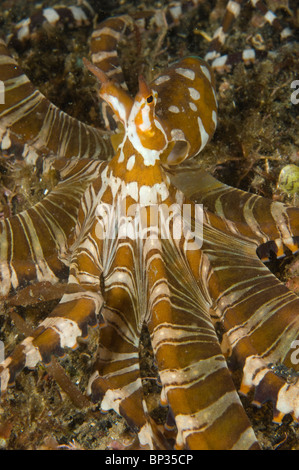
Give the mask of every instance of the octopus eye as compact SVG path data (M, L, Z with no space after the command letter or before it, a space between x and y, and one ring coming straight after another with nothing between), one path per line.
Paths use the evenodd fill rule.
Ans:
M147 100L148 105L149 104L153 102L153 95L149 95L151 96L148 96L146 102Z

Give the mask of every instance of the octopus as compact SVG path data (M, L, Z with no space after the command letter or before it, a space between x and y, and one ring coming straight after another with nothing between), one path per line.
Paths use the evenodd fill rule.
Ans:
M148 17L140 14L109 17L99 24L91 39L91 61L83 59L84 65L98 80L106 131L83 123L60 110L36 89L11 55L4 40L0 42L0 78L4 84L5 102L0 105L0 133L3 159L22 162L56 175L53 189L27 210L0 220L0 295L8 307L53 296L60 300L0 364L0 384L3 397L23 368L36 369L39 364L53 368L53 356L62 357L86 339L93 327L98 327L97 349L87 388L87 396L105 412L112 410L122 417L136 436L135 446L148 449L259 449L260 445L240 399L254 392L254 405L272 402L274 422L280 423L286 414L299 419L298 345L299 341L299 299L264 264L269 258L297 252L299 240L299 209L222 183L210 174L194 159L210 141L216 129L218 108L213 70L231 63L236 57L219 59L217 52L227 32L227 18L237 17L241 3L230 1L222 27L216 32L205 60L193 55L176 60L149 83L140 73L135 98L128 92L117 53L117 45L128 31L145 30ZM149 411L140 366L140 338L145 328L148 332L160 387L159 399L168 414L164 423L156 422ZM89 22L88 11L81 7L47 8L18 25L11 39L22 41L32 34L35 22L55 23L64 18L76 25ZM174 3L161 16L175 23L182 12L183 5ZM267 20L279 29L282 37L289 37L288 29L281 28L273 14L265 13ZM234 366L243 374L237 391L230 372ZM252 60L252 53L241 54L245 61Z

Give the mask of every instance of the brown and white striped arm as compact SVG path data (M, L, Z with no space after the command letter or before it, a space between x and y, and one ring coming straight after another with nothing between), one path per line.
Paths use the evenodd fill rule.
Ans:
M146 446L152 449L158 447L158 435L150 421L141 381L139 361L139 341L146 305L145 277L140 270L140 277L135 277L135 268L139 270L136 249L132 240L124 239L117 242L112 240L104 242L103 251L103 261L106 260L103 279L103 292L105 305L101 312L103 319L103 324L100 330L99 347L93 375L91 377L89 385L89 392L94 402L101 400L101 410L106 411L112 409L124 417L138 436L141 446Z
M258 444L234 386L212 322L215 316L221 323L230 347L226 354L235 356L243 368L242 393L255 386L257 405L268 398L274 402L276 419L289 412L298 418L298 371L291 361L291 343L299 337L298 299L267 270L256 254L258 245L272 242L279 246L279 241L295 251L298 231L296 209L288 209L239 192L234 193L241 206L235 210L230 199L231 189L199 174L184 182L174 176L172 181L192 199L210 207L214 212L204 211L203 237L194 240L203 244L192 248L184 232L179 238L162 237L157 223L146 228L157 236L141 238L138 225L130 224L131 236L121 237L128 221L117 212L119 200L128 208L133 201L141 202L146 212L144 219L149 221L149 206L162 199L168 208L175 202L179 205L190 201L169 182L159 159L170 165L177 164L201 150L212 136L217 123L214 83L210 68L200 58L188 57L173 65L154 81L151 88L140 78L138 96L133 100L104 74L86 61L87 66L102 82L101 93L127 127L123 142L111 163L70 161L65 169L56 164L62 180L48 197L25 213L16 217L16 226L9 232L10 219L3 223L4 275L10 274L7 291L31 280L48 280L55 283L66 258L69 269L67 291L51 315L0 365L0 385L3 392L23 367L35 367L39 361L49 362L53 354L62 355L65 348L76 348L78 337L87 336L87 327L101 322L99 350L89 390L95 400L100 399L103 411L112 409L122 415L137 433L141 444L153 449L163 445L159 432L150 419L142 389L138 353L140 332L144 323L148 326L162 384L162 403L169 405L177 428L176 447L188 449L257 449ZM128 26L124 20L109 19L97 34L98 52L105 50L109 54L97 56L103 67L118 67L113 49ZM14 246L13 237L21 227L31 277L23 279L22 266L14 269L22 255ZM271 367L281 365L293 380L290 384ZM180 11L177 2L171 6L173 15ZM56 204L60 209L54 219L51 209ZM154 109L157 92L162 102ZM82 178L86 180L82 190L77 187ZM11 135L2 134L8 144ZM7 116L14 114L9 106ZM176 218L171 214L173 227ZM163 151L170 144L169 153Z
M108 133L87 125L69 116L46 99L32 84L28 78L21 70L9 53L5 43L0 40L0 78L4 83L4 104L0 104L0 142L2 155L24 159L34 165L39 156L50 155L66 158L72 157L105 159L113 155L113 150Z
M94 373L90 382L90 392L94 400L101 399L102 410L113 409L126 418L138 434L140 443L151 448L159 448L161 438L149 418L140 380L138 349L140 333L143 321L148 324L162 388L161 400L163 405L170 405L177 431L176 448L189 449L254 449L259 447L252 429L236 392L209 315L210 301L207 292L201 289L195 280L199 270L204 276L208 275L206 256L202 257L198 251L184 254L184 239L177 244L167 240L154 239L138 240L138 234L135 238L124 238L116 243L114 239L103 243L104 278L103 293L105 304L101 312L104 322L100 332L100 345ZM89 246L84 242L84 257L87 252L90 258L100 249L96 234L102 233L104 221L97 220L93 232L95 236L89 238ZM159 230L155 225L146 229L153 234ZM116 229L121 232L123 225L119 222ZM136 248L136 240L140 246L141 256ZM82 279L86 279L86 272L81 272ZM190 273L189 261L195 274Z
M177 428L176 449L217 449L246 450L259 448L256 438L237 394L210 317L211 307L211 300L203 287L210 274L208 259L199 251L189 250L184 240L177 246L169 240L162 242L161 259L157 258L154 250L147 252L147 263L158 273L150 288L151 319L149 323L153 347L157 361L162 388L162 402L171 406ZM202 281L196 283L198 275Z
M263 261L267 261L271 253L279 257L283 256L286 247L294 253L299 250L299 209L276 201L272 201L263 197L234 188L222 183L200 168L196 167L186 168L177 169L170 175L173 183L189 198L195 202L201 202L210 211L226 220L227 228L234 234L238 234L245 237L251 242L256 244L258 255ZM237 199L238 204L234 203Z
M75 278L75 271L80 269L80 257L84 257L84 253L72 260L71 255L73 249L75 228L80 212L80 203L84 193L95 179L99 180L100 175L106 163L90 160L71 161L56 160L53 167L58 169L63 180L45 199L29 210L14 217L2 222L1 245L1 260L2 294L6 295L10 288L16 288L29 282L44 281L55 283L62 277L67 278L66 267L69 274L68 285L60 302L48 318L39 324L30 337L26 338L3 363L0 368L0 384L2 393L14 382L16 375L25 367L33 368L41 361L49 363L53 354L61 356L65 354L65 348L76 348L78 337L86 337L88 333L87 327L97 325L97 317L103 301L99 289L101 271L97 264L96 270L98 282L91 287ZM87 254L86 259L91 269L91 264ZM89 192L85 196L89 201Z
M274 419L279 422L286 413L290 412L298 420L299 414L297 398L299 391L299 375L298 364L292 360L293 347L299 336L299 299L267 269L258 257L267 260L272 250L277 256L282 256L286 247L293 252L298 251L299 234L299 209L276 202L224 185L201 169L185 168L171 175L172 182L194 201L199 201L212 212L206 211L203 235L203 251L210 263L210 272L208 284L213 307L225 333L223 345L229 344L228 355L233 355L243 368L242 393L247 393L250 389L255 388L255 403L260 406L264 401L271 400L274 406ZM234 236L234 244L230 243L230 234ZM199 283L203 275L199 272Z
M238 243L237 234L234 238L234 244L229 243L230 237L225 234L225 220L221 218L217 220L214 215L207 214L207 223L204 227L202 249L209 259L211 267L211 275L208 282L209 291L211 295L216 313L225 332L225 345L229 344L228 354L234 356L243 368L243 376L240 391L246 394L251 389L255 389L254 403L259 405L268 400L272 400L274 407L274 417L278 422L287 413L291 413L296 420L299 416L298 398L299 388L299 367L296 361L292 361L293 343L299 339L299 299L265 267L256 254L256 244L241 237Z
M72 161L58 160L51 166L60 171L61 180L53 190L40 202L29 209L9 218L0 221L0 275L1 279L0 288L1 299L6 297L10 291L26 285L31 282L39 282L48 281L53 284L58 282L61 277L65 279L69 263L68 252L77 218L81 198L88 185L100 174L104 164L98 161L88 160Z

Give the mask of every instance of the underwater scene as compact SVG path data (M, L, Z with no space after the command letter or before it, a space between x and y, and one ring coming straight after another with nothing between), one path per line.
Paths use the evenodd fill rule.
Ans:
M0 0L0 450L218 450L227 449L299 450L299 145L298 134L299 86L298 2L294 0L183 0L179 1L65 0L61 5L55 0Z

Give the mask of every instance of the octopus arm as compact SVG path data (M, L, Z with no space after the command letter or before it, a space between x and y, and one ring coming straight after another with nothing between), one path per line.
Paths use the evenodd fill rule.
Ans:
M4 103L0 105L0 143L3 154L13 156L19 159L25 159L27 163L35 164L38 158L45 155L53 155L57 157L72 158L97 158L106 159L113 156L114 152L110 139L110 133L94 128L66 114L49 101L36 89L11 56L4 41L0 40L0 58L1 62L0 79L4 83L5 96Z
M205 281L209 271L208 260L200 250L194 251L187 247L179 246L172 240L162 242L164 261L164 278L160 277L160 282L152 282L150 293L151 317L149 324L153 347L158 366L162 387L162 400L169 405L177 427L176 449L259 449L255 436L236 391L211 320L211 303L205 287ZM199 270L203 274L200 282L195 281ZM160 274L163 268L162 264Z
M66 160L62 159L54 161L52 168L56 169L61 176L61 180L45 198L30 208L14 216L0 221L0 252L1 296L6 297L10 291L34 282L49 282L54 285L61 279L66 277L66 270L69 263L67 252L72 242L80 204L81 197L90 184L100 173L103 163L92 160Z
M293 293L269 271L255 253L255 245L235 236L231 236L210 225L204 228L204 240L202 249L208 258L211 266L211 272L208 282L208 286L215 310L225 332L225 339L229 346L229 351L243 367L243 377L241 387L241 392L246 393L252 388L256 389L255 404L261 404L267 399L272 401L275 407L275 418L289 412L298 419L299 414L298 403L298 366L297 361L292 360L293 346L298 339L299 331L299 321L298 317L299 305L299 298ZM284 373L276 373L282 369Z
M192 201L203 204L209 211L226 220L226 229L237 235L244 237L256 245L259 257L264 261L268 260L271 251L278 257L283 255L286 247L294 253L299 249L299 209L285 204L267 199L229 186L220 182L201 168L192 166L183 168L176 168L170 175L173 183Z

